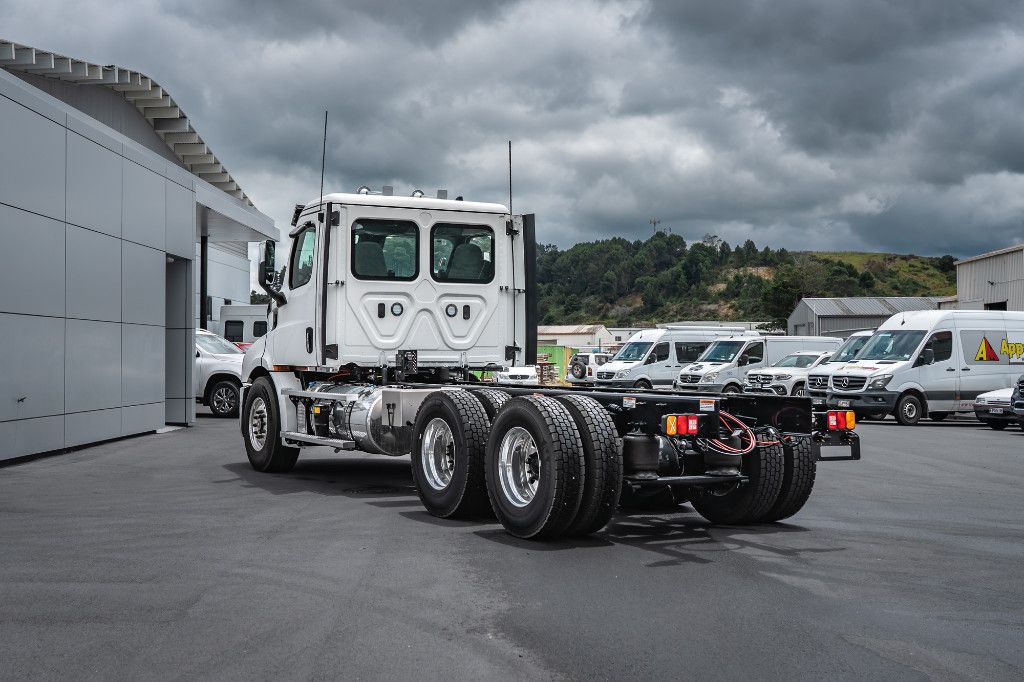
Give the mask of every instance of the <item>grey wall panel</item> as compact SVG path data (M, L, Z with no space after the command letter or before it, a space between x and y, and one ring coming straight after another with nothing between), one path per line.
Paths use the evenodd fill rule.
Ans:
M121 435L128 435L152 431L163 427L165 423L165 406L162 400L160 402L152 404L129 406L123 407L121 411L122 419Z
M121 407L117 408L69 414L65 415L65 447L71 447L121 437L122 426Z
M64 415L4 422L0 422L0 460L9 459L44 452L63 449L64 445Z
M122 313L124 322L164 326L165 322L166 257L163 252L128 242L122 242Z
M162 401L165 397L165 377L164 364L165 328L157 326L124 324L122 330L122 405L127 406Z
M169 328L189 328L194 326L192 307L193 300L190 271L192 266L189 261L177 260L172 263L168 263L166 269L167 274L165 295L166 301L166 314L165 325Z
M166 228L165 249L168 253L192 260L195 247L196 212L194 192L165 179Z
M195 404L194 399L182 399L168 398L165 402L165 422L173 424L185 424L192 423L195 418L194 412Z
M119 323L102 322L68 319L66 329L66 359L65 364L66 410L72 412L121 407L121 327ZM116 429L120 433L119 421Z
M67 149L67 221L114 236L121 236L122 206L122 158L112 151L75 133L69 133Z
M194 331L190 329L165 329L166 364L165 385L165 394L167 398L194 398L195 394L192 387L194 379L193 374L195 350L194 339Z
M163 250L165 246L165 179L160 175L142 166L127 159L122 159L123 183L122 204L122 238Z
M64 412L64 350L65 320L61 318L0 314L0 357L4 358L0 372L0 421L60 414Z
M117 156L123 156L123 140L110 133L108 128L90 118L76 112L67 116L67 129L72 131L110 150Z
M64 270L65 232L63 223L24 211L0 205L0 237L5 255L0 271L0 311L56 316L65 315L65 274ZM0 174L5 173L6 158L0 164ZM0 120L0 130L4 127Z
M67 112L61 105L48 98L41 96L35 88L25 83L27 74L19 72L10 72L0 69L0 96L4 96L62 125L66 124ZM42 77L32 77L48 80ZM68 83L77 87L78 83L72 84Z
M122 315L122 287L121 240L110 236L68 224L66 230L67 239L66 284L67 316L74 318L119 322Z
M0 202L63 220L65 207L65 128L29 109L5 97L0 96L0 149L4 150L0 168Z

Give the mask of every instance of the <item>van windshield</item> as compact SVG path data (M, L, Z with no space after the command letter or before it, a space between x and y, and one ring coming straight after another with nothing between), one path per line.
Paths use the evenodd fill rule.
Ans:
M616 354L612 359L618 361L638 361L643 359L653 344L649 342L627 342Z
M819 356L813 355L806 355L793 354L786 356L777 362L773 367L784 367L805 368L810 367Z
M846 362L854 359L871 337L865 336L850 337L831 358L830 362Z
M710 345L704 353L698 358L697 362L729 362L733 361L746 342L742 341L716 341Z
M909 360L925 335L926 331L912 330L878 331L870 338L857 358L859 360L879 360L902 361Z

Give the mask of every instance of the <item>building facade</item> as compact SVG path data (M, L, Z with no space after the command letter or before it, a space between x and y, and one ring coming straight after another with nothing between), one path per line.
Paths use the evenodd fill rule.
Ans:
M538 327L538 345L569 347L582 350L605 349L614 344L614 337L604 325L550 325Z
M0 230L6 253L0 272L0 352L5 361L0 371L0 460L64 449L161 428L167 423L190 424L195 418L193 377L197 243L245 242L277 237L272 220L255 209L208 149L169 95L148 77L130 70L99 65L0 40Z
M844 338L857 331L874 329L893 315L902 312L937 309L944 297L842 297L838 298L805 298L800 301L787 320L787 334L797 336L832 336Z
M956 261L957 289L956 305L959 309L972 310L1001 310L1020 311L1024 310L1024 245L1017 245Z

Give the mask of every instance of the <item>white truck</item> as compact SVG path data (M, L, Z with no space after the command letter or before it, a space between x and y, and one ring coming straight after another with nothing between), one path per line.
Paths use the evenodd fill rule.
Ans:
M682 369L673 385L674 390L682 390L715 393L738 393L742 391L747 374L770 366L793 352L804 351L835 351L842 343L842 339L833 337L797 336L742 336L721 338L712 343L696 362Z
M684 489L696 511L715 523L746 524L775 521L796 514L809 497L820 459L860 459L859 438L844 414L814 414L806 399L770 396L672 395L657 391L479 385L471 373L536 363L535 227L533 215L512 216L503 205L413 196L363 192L331 195L295 207L287 277L280 291L271 286L276 265L273 241L263 247L258 282L273 299L268 332L248 349L243 364L242 436L250 464L260 472L287 472L305 447L411 456L413 481L424 508L437 517L472 517L493 513L510 533L524 538L551 538L592 533L603 527L617 510L623 490Z
M831 374L849 363L855 362L857 356L875 331L873 330L863 330L852 333L830 357L827 361L822 363L809 372L805 389L805 395L811 398L813 407L825 410L825 406ZM857 417L885 418L886 412L874 412L866 413L860 412Z
M1024 312L952 310L930 310L897 313L880 325L853 362L832 372L826 404L831 408L867 412L892 413L901 425L915 425L926 415L934 421L941 421L954 412L969 413L974 411L974 401L981 393L1013 386L1024 369Z

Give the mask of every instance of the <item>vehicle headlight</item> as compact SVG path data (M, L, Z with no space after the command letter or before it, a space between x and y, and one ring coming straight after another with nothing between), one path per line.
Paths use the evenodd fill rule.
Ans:
M779 374L774 377L775 379L780 380L788 380L792 378L792 374Z
M628 376L630 372L630 370L626 369L628 370L621 370L617 372L616 371L615 378L618 379L623 379L628 378Z
M871 379L868 384L868 389L884 389L893 377L893 374L887 374Z
M703 375L698 383L710 383L716 380L718 376L719 372L711 372Z
M987 399L982 397L978 397L975 401L975 404L980 405L984 405L987 403Z

